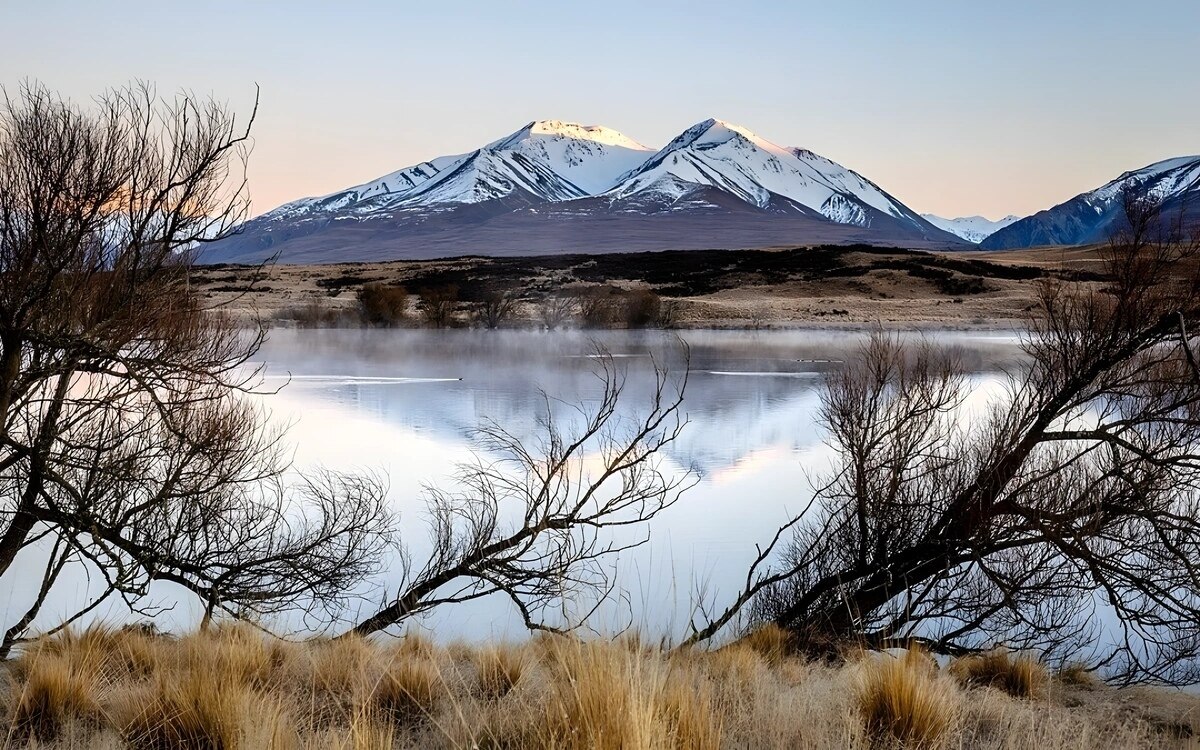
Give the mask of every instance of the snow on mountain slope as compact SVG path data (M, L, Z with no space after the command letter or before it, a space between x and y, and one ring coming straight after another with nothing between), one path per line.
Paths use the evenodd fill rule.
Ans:
M620 175L644 162L655 151L614 130L600 126L586 126L554 120L533 122L516 133L486 146L484 150L520 153L529 158L551 166L566 179L590 195L609 189Z
M283 205L269 214L270 219L289 219L316 212L345 211L356 215L394 207L479 203L524 191L539 200L558 201L588 196L609 189L618 177L644 162L654 151L613 129L548 120L532 122L514 133L468 154L441 157L402 169L372 181L324 196L304 199Z
M469 153L436 158L325 196L294 201L244 223L236 234L206 248L205 262L256 262L272 257L284 262L332 262L349 259L445 257L467 253L508 254L555 252L610 252L680 248L759 247L813 243L860 243L916 247L963 248L960 239L935 227L860 175L807 150L777 146L740 127L712 119L691 127L662 150L653 150L609 128L539 120Z
M262 218L272 220L298 218L314 212L331 212L352 209L362 203L374 199L378 201L399 197L412 191L435 177L461 165L470 155L454 155L441 157L396 171L367 183L324 196L300 199L283 205L265 214Z
M978 244L995 232L1019 220L1021 217L1010 215L994 221L978 215L948 219L932 214L920 214L923 218L942 230L947 231L970 242Z
M507 196L516 191L524 191L541 200L558 201L588 196L609 188L620 175L647 159L652 150L616 131L598 126L585 126L557 121L536 121L511 135L490 144L471 155L461 164L406 193L402 200L424 204L447 203L476 203Z
M1168 159L1126 173L1098 188L1076 196L1068 201L1011 224L986 238L980 245L986 249L1005 249L1046 245L1065 245L1084 244L1103 241L1125 220L1122 196L1127 189L1139 197L1149 197L1161 203L1163 222L1180 223L1200 228L1200 155Z
M697 187L713 187L732 194L759 208L766 208L775 194L816 211L834 222L866 227L871 223L870 208L923 229L924 222L915 214L868 180L836 163L803 149L778 146L739 126L715 119L709 119L689 128L642 165L628 174L607 195L617 202L647 191L678 200Z
M1139 169L1124 173L1114 180L1084 196L1093 206L1120 199L1122 191L1128 186L1133 186L1149 197L1159 200L1165 201L1184 192L1200 190L1200 154L1163 160Z

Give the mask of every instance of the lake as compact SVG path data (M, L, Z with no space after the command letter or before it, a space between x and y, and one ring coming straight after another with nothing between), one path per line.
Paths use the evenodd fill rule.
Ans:
M418 562L427 548L424 499L428 486L452 488L457 465L495 457L480 452L471 432L485 420L492 420L525 441L536 441L547 403L569 429L574 406L593 406L603 386L596 376L598 348L608 352L627 380L618 415L629 418L646 409L653 391L655 362L677 376L689 372L684 404L688 424L663 456L663 470L675 477L690 471L697 483L646 527L626 529L609 539L624 544L650 536L645 544L620 554L611 573L618 587L589 621L590 628L607 635L633 627L647 636L677 638L685 632L699 597L720 607L740 587L756 547L811 496L811 479L829 468L832 454L815 419L825 372L840 365L866 337L863 333L833 330L542 333L529 331L274 330L259 355L271 423L287 427L297 471L320 467L385 475L390 499L399 513L403 541ZM508 600L493 597L441 609L411 624L441 640L517 637L525 631ZM965 409L967 416L989 396L1001 370L1020 360L1021 353L1013 333L918 333L957 351L976 385ZM161 627L191 629L201 619L197 603L166 584L155 583L151 591ZM55 624L98 584L79 570L60 579L35 625ZM31 551L17 558L29 575L7 577L0 599L10 622L36 593L42 564ZM116 601L96 609L87 619L120 622L130 614ZM280 630L300 631L307 622L297 615L267 623ZM399 580L392 572L371 583L376 598ZM569 618L592 607L587 600L568 602L562 615Z
M824 373L839 366L866 334L836 330L558 333L474 331L276 330L261 353L267 385L283 387L267 400L276 422L289 424L297 466L386 472L392 501L400 511L404 539L418 560L425 544L423 494L428 485L452 487L455 465L481 457L470 433L482 420L493 420L524 440L536 439L548 395L559 414L570 414L569 405L594 403L600 391L594 355L598 346L608 351L628 377L620 413L631 416L645 408L652 392L655 361L677 373L690 369L684 404L688 425L663 457L669 473L694 472L699 482L646 528L616 539L629 542L648 529L649 542L620 556L615 573L620 590L592 619L592 627L607 634L631 626L649 634L677 636L685 630L698 592L720 604L738 587L759 543L810 496L811 476L828 468L831 456L815 419ZM510 604L496 597L445 609L417 623L439 638L513 637L523 630ZM984 399L998 371L1021 357L1014 333L919 333L956 350L977 383L976 399Z

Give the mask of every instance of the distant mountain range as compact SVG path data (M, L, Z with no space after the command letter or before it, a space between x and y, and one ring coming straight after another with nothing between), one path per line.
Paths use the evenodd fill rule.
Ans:
M937 227L864 177L808 150L775 145L742 127L711 118L688 128L661 149L651 149L610 128L540 120L467 154L439 157L329 195L291 202L247 222L237 235L206 247L203 262L257 262L276 255L281 262L310 263L446 257L471 254L504 255L854 243L931 248L968 248L963 238Z
M661 149L650 148L612 129L551 120L537 121L469 153L438 157L328 195L290 202L245 223L236 235L205 247L201 262L260 262L274 256L284 263L320 263L485 255L496 256L861 243L927 249L1004 249L1046 245L1082 244L1103 240L1121 219L1121 193L1128 188L1160 198L1167 216L1185 215L1200 227L1200 156L1170 159L1124 174L1102 187L1024 219L1010 216L995 222L979 216L950 219L915 212L862 175L808 150L776 145L739 126L711 118L688 128Z
M1122 194L1129 189L1139 196L1150 196L1161 202L1164 221L1181 222L1200 229L1200 155L1165 160L1123 174L1101 187L1081 194L1068 201L1015 222L991 234L980 243L980 248L1000 250L1049 245L1077 245L1103 241L1125 220Z
M935 226L951 233L969 242L977 244L995 232L1019 220L1019 216L1011 215L995 221L977 215L973 216L949 219L930 214L921 214L924 218Z

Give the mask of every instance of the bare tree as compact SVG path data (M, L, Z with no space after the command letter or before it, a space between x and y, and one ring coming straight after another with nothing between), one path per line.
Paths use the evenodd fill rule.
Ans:
M580 289L577 297L580 322L585 326L591 328L610 328L617 318L617 296L611 287L592 287Z
M829 379L819 415L838 457L835 470L818 485L812 500L758 552L741 592L725 610L697 625L692 642L709 638L748 606L755 619L773 621L794 631L805 650L827 654L845 639L878 646L915 637L947 653L982 648L997 640L1057 657L1084 658L1117 681L1195 682L1200 642L1200 387L1180 324L1200 314L1197 246L1161 231L1152 205L1127 200L1128 223L1104 252L1109 280L1101 287L1050 282L1041 288L1037 313L1023 339L1028 364L1009 374L1003 395L984 413L961 414L967 376L952 356L876 333L853 363Z
M472 305L472 314L476 322L491 330L498 328L513 317L519 300L518 295L514 292L491 288L483 290L478 301Z
M279 435L263 430L261 410L248 397L260 379L250 363L262 340L263 330L242 330L221 314L204 310L187 282L192 255L202 243L225 236L247 211L244 170L249 130L222 105L183 94L167 102L143 84L108 92L88 110L64 101L38 84L29 84L5 99L0 115L0 576L23 574L17 558L48 551L40 593L6 628L0 651L6 652L33 623L57 580L74 564L83 564L103 585L89 601L77 601L60 627L116 595L138 610L151 581L171 581L201 598L208 612L261 613L298 606L340 608L388 545L389 519L377 480L323 474L296 488L284 488Z
M446 328L451 324L458 304L458 289L454 286L423 289L419 293L419 308L427 325L437 328Z
M597 607L609 585L605 563L623 551L647 541L647 535L628 543L607 538L607 532L644 525L670 505L695 481L691 472L671 474L660 467L660 453L677 438L685 423L680 410L687 376L672 377L665 367L656 367L656 385L651 403L640 416L623 417L617 412L626 379L607 352L598 356L603 392L593 410L577 410L583 426L573 430L561 427L548 398L540 421L541 441L533 446L494 422L477 431L481 449L494 459L463 466L456 491L430 489L432 553L418 571L405 565L405 579L385 605L354 628L364 634L382 630L438 606L464 602L497 593L508 597L530 629L559 630L544 615L553 605L572 595L593 596Z
M1137 183L1130 183L1121 193L1124 221L1116 226L1109 242L1110 247L1150 245L1159 248L1191 248L1190 252L1185 251L1183 255L1200 255L1200 202L1190 193L1181 201L1177 213L1172 215L1164 210L1161 198L1143 192ZM1200 382L1200 362L1192 336L1189 332L1189 322L1183 309L1178 314L1178 333L1181 346L1194 377ZM1137 268L1127 270L1136 274Z
M537 309L541 323L548 330L552 331L568 323L576 314L579 305L575 298L566 294L551 294L544 299Z

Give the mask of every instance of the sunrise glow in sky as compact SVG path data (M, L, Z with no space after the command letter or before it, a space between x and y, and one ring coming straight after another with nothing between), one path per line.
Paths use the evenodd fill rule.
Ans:
M467 152L541 118L607 125L646 145L661 146L688 126L711 116L738 123L778 144L804 147L855 169L916 210L947 216L1028 214L1100 185L1122 172L1168 157L1200 153L1200 4L1193 0L1001 2L865 0L842 2L442 2L113 2L0 0L0 84L10 88L33 77L77 100L137 77L152 81L165 93L184 88L226 99L239 111L249 111L257 83L263 91L249 176L256 214L298 197L328 193L439 155Z

